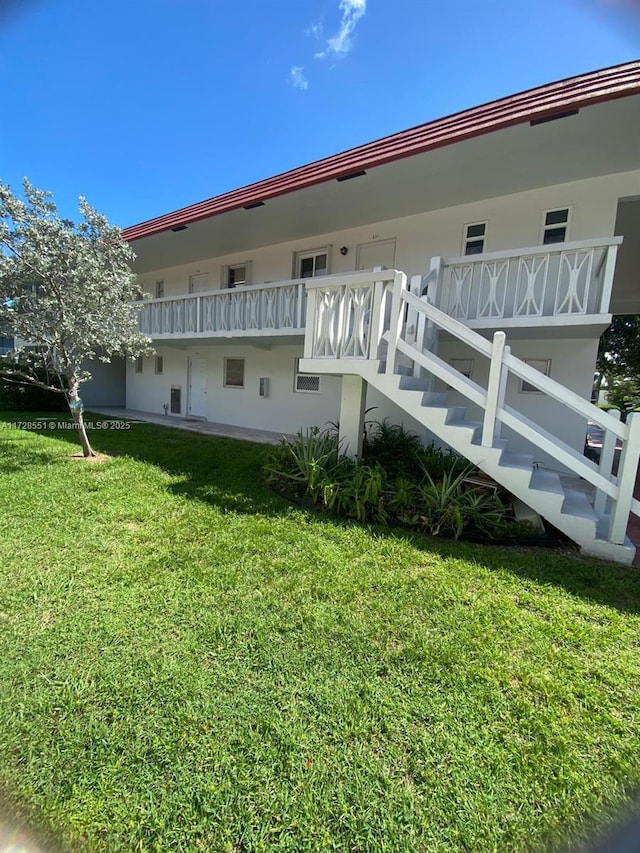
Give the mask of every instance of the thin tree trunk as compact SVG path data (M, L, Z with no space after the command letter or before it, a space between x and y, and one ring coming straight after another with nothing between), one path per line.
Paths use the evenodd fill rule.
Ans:
M77 383L72 383L68 392L69 407L77 427L78 436L83 450L83 454L85 458L94 457L95 454L91 447L85 428L83 417L81 401L79 396Z

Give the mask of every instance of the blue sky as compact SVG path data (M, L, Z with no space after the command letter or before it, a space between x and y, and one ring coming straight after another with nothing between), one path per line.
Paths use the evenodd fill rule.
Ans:
M0 81L2 120L0 127L0 179L18 189L24 174L38 187L52 191L64 216L75 216L80 193L118 225L129 225L448 113L550 81L637 58L640 53L640 14L635 0L503 0L430 2L426 0L113 0L0 0Z

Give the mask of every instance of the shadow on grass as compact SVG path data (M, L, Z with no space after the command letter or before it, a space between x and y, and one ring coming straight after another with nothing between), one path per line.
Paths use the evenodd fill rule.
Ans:
M214 505L224 513L282 515L301 510L267 489L262 472L266 446L238 440L194 433L152 424L133 422L129 430L91 430L90 439L95 451L116 456L126 456L158 467L170 475L180 478L180 482L168 485L174 495ZM434 538L399 529L376 526L371 528L376 536L402 538L420 550L451 560L462 559L494 571L506 572L537 584L561 587L576 597L627 612L640 613L640 571L553 549L510 548ZM75 454L80 447L74 430L43 431L43 437L53 437L69 442ZM357 524L353 521L314 513L314 520L321 524L348 528ZM16 448L6 464L20 465L19 452ZM28 464L38 464L37 454L30 453ZM104 422L104 416L88 416L91 420ZM43 453L43 461L49 461L51 457Z

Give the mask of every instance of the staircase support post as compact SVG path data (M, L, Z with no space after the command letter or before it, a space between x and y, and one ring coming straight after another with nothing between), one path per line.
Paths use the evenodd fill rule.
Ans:
M622 449L618 473L618 494L611 513L608 539L615 544L624 544L627 526L640 456L640 413L630 413L627 418L628 435Z
M482 433L482 446L492 448L495 434L496 416L500 402L500 395L502 384L503 360L506 338L505 332L497 331L494 335L488 384L487 389L487 396Z
M342 378L342 389L339 422L339 437L346 455L360 459L362 455L362 449L364 430L364 418L367 390L367 382L359 375L344 374Z
M611 476L617 439L617 436L611 430L605 430L599 464L599 473L609 480ZM606 504L607 494L601 490L597 490L594 502L594 510L599 513L604 513ZM609 410L607 414L619 421L620 417L620 411L616 410Z

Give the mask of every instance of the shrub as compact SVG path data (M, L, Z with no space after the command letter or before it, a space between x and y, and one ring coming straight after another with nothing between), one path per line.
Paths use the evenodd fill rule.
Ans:
M417 436L385 421L377 425L374 435L373 455L381 458L358 461L343 455L336 431L311 429L269 450L265 470L269 483L308 498L314 504L328 511L364 522L388 523L390 519L421 528L434 535L442 534L457 538L465 531L474 530L491 538L532 534L532 528L516 524L510 506L502 502L496 492L477 489L464 482L474 467L455 453L444 451L433 444L426 448L417 445ZM380 459L387 460L387 468Z

